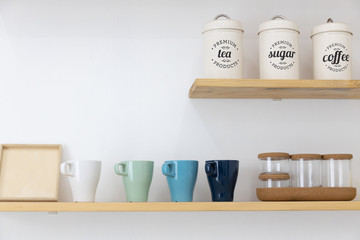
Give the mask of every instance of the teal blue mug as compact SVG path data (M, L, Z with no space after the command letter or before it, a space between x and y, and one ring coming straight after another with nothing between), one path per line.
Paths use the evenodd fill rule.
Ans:
M197 178L198 168L198 161L192 160L177 160L175 161L166 161L162 166L162 173L166 176L171 196L171 201L176 202L193 202L193 194Z

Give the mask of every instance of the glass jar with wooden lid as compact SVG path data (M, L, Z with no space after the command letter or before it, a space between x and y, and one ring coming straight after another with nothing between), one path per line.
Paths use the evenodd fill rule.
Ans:
M321 154L292 154L290 157L291 161L290 163L291 185L293 187L321 187Z
M271 173L261 173L258 178L260 181L259 187L262 188L274 188L289 187L290 185L290 175L287 173L269 174Z
M267 153L262 153L258 154L258 158L260 161L260 174L265 173L289 173L289 155L288 153L280 152L269 152Z
M351 160L354 156L351 154L326 154L322 156L322 181L324 187L352 187Z

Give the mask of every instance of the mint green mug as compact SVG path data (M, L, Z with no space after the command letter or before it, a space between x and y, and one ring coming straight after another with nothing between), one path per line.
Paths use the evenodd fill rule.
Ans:
M125 188L127 201L132 202L148 202L148 196L151 183L153 175L154 163L153 161L124 161L115 164L114 167L115 173L122 176L123 182Z

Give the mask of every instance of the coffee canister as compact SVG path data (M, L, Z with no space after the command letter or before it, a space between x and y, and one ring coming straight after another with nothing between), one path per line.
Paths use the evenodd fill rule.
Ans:
M334 23L330 17L327 23L319 25L313 28L312 34L311 36L313 44L313 67L314 79L325 79L346 80L350 80L352 77L352 48L351 44L352 38L352 34L350 26L342 23Z
M259 37L259 53L260 79L299 79L299 52L298 47L299 35L300 33L297 26L294 22L287 20L282 16L275 16L269 21L260 24L258 33Z
M241 23L232 19L228 15L221 14L216 16L214 20L209 22L204 26L202 34L203 40L203 56L204 78L214 78L235 79L242 78L242 43L243 27Z

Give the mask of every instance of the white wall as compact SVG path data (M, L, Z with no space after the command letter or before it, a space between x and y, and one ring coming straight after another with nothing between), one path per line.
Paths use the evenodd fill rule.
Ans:
M102 174L98 189L97 201L126 201L121 179L113 173L113 163L123 160L154 160L156 164L149 201L170 201L166 180L159 170L163 161L171 159L196 159L201 161L194 201L210 201L210 194L203 168L206 159L240 159L240 168L235 201L255 201L257 158L258 152L275 151L324 153L345 152L354 153L353 170L354 187L360 187L360 127L360 100L247 100L189 99L187 93L194 79L201 76L201 30L203 25L219 13L225 13L242 22L245 28L244 41L244 78L258 78L258 63L257 30L259 24L279 13L298 23L301 33L301 78L312 78L310 33L313 26L324 23L328 17L353 26L354 79L360 79L360 43L359 39L360 19L360 2L356 0L287 1L275 0L248 1L238 0L219 1L117 0L0 0L0 143L63 143L63 160L98 159L103 161ZM360 212L220 212L140 213L60 213L54 216L43 213L0 213L0 240L71 239L232 239L327 239L360 239ZM60 201L71 201L70 189L66 178L61 178Z

